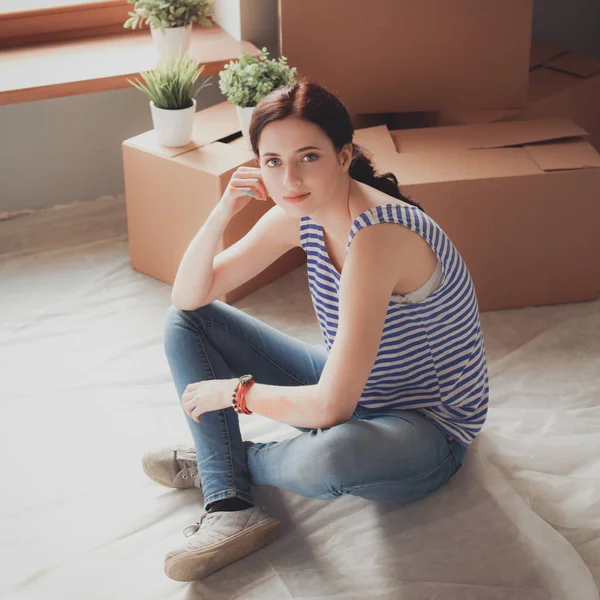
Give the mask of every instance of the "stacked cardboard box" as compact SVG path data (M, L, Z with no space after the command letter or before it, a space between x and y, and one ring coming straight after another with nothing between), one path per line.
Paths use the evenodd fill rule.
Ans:
M299 73L326 87L341 98L352 114L468 109L520 107L526 102L531 36L533 0L428 0L422 3L411 0L373 0L367 4L361 0L279 0L280 52Z
M413 198L443 227L465 260L474 280L481 311L590 300L600 297L600 156L589 142L600 142L600 62L545 44L531 44L532 2L525 0L465 0L418 3L407 0L375 0L368 6L370 21L365 20L365 3L357 0L280 0L281 51L301 73L337 94L352 113L356 141L369 150L378 171L395 173L402 192Z
M468 124L554 116L569 118L590 133L589 142L600 152L600 59L595 58L568 51L559 46L535 43L532 46L527 103L521 109L503 110L498 109L473 111L465 110L449 110L441 111L434 117L428 114L430 123L438 125Z

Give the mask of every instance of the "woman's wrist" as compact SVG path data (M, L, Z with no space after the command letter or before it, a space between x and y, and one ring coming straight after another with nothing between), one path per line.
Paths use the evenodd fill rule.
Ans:
M251 375L247 375L241 377L236 380L236 384L232 393L231 400L231 404L236 412L239 414L252 414L252 411L249 410L246 404L246 394L248 390L255 382Z

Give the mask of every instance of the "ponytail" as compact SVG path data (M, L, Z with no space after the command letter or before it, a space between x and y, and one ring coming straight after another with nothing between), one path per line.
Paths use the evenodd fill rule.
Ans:
M367 156L363 147L353 142L353 157L349 169L349 174L353 179L366 184L402 201L417 207L422 211L425 212L423 208L417 203L404 196L399 190L397 178L392 172L377 175L369 156Z

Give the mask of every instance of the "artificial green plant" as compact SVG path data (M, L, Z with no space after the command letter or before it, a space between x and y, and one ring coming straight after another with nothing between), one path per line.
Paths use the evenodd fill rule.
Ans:
M135 4L133 12L128 12L129 17L122 27L135 29L142 23L150 24L156 29L162 29L186 26L196 21L203 26L212 26L212 21L207 17L212 16L214 0L126 0L130 4Z
M206 86L210 85L208 77L193 94L192 89L196 81L204 69L205 65L198 68L198 62L188 54L180 51L177 56L163 58L153 70L141 73L144 83L127 79L132 85L146 94L151 101L159 108L170 110L184 109L193 105L192 99Z
M219 74L219 88L231 103L240 107L252 107L257 105L263 97L273 90L295 81L296 73L296 67L291 68L286 64L287 58L283 55L279 60L273 59L267 59L268 54L267 47L262 47L260 57L252 56L247 51L243 53L238 61L230 61Z

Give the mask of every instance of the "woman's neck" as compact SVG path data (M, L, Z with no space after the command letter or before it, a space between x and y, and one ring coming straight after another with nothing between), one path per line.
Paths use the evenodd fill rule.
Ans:
M356 216L371 206L369 199L365 194L360 183L348 176L347 181L340 185L339 193L328 202L309 215L311 219L323 227L327 237L335 243L345 246L351 226Z

